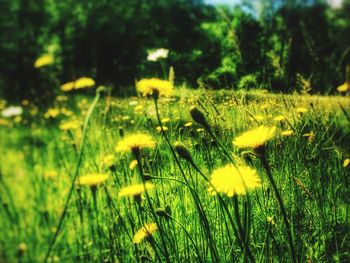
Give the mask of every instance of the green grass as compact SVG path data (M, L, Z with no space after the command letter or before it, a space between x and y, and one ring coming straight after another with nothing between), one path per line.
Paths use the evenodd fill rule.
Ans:
M153 100L141 98L118 99L102 96L92 113L85 134L83 124L93 99L73 95L66 101L55 101L53 106L62 110L56 118L44 118L45 111L30 115L34 105L25 106L22 119L10 120L9 126L0 126L0 201L0 262L44 262L55 234L57 233L47 261L77 262L133 262L142 260L172 262L230 262L234 261L277 262L291 262L287 230L274 192L261 161L248 149L238 149L232 145L232 140L241 133L262 124L277 127L277 136L266 145L266 153L272 175L283 200L291 230L296 260L300 262L345 262L350 260L349 181L349 166L343 168L343 161L350 156L350 122L340 105L349 114L349 99L344 97L331 97L265 94L260 92L196 91L181 89L173 99L159 99L160 119L168 118L163 125L167 127L166 138L156 129L159 125ZM233 161L236 165L245 164L256 169L262 181L262 187L236 199L220 194L220 198L210 195L205 177L210 179L212 171ZM117 154L114 149L121 136L140 132L151 134L157 141L156 149L141 151L142 177L137 167L130 169L129 165L136 157L132 154ZM77 169L78 176L90 173L109 173L109 179L97 188L95 202L93 191L88 187L74 187L67 206L66 201ZM119 189L133 183L141 183L146 175L156 187L138 201L127 197L118 197ZM159 229L148 239L135 246L131 240L144 223L157 223ZM187 146L198 170L186 160L173 155L166 139L173 145L177 140ZM191 105L197 106L205 115L217 141L200 125L192 120L189 111ZM61 121L75 119L81 124L78 129L66 131L58 129ZM112 167L105 165L102 159L111 153L115 158ZM302 114L295 112L300 105L309 111ZM293 130L292 136L281 136L283 130ZM287 119L279 122L273 119L281 114ZM241 224L243 233L236 235ZM60 220L63 224L57 232ZM247 241L238 242L241 237ZM84 144L81 156L79 151Z

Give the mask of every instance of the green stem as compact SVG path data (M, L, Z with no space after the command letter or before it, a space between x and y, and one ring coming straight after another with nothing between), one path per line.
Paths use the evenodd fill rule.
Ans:
M53 237L49 244L49 247L44 260L45 263L47 262L54 244L63 225L64 220L68 210L69 203L73 193L73 191L75 187L75 183L78 176L79 169L82 161L83 152L88 128L89 121L91 117L92 113L96 106L100 98L100 92L97 92L93 102L88 111L84 122L83 129L83 133L81 145L79 153L77 162L74 173L73 178L68 194L64 207L63 211L59 220L59 222Z
M297 263L295 252L293 241L293 238L291 230L291 226L288 220L288 219L285 207L283 201L273 177L267 160L265 154L263 154L259 156L267 175L270 182L275 193L275 195L279 204L282 215L287 231L289 246L290 251L293 263Z

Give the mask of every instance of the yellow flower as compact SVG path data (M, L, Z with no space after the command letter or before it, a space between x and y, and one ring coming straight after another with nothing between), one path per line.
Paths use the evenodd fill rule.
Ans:
M139 81L136 83L136 87L137 91L141 93L143 96L152 95L166 96L170 96L174 94L174 89L173 85L170 81L157 79L156 78L152 78L150 79L143 79Z
M82 77L76 80L74 85L75 89L80 89L88 87L91 87L95 85L95 81L91 78L86 77Z
M192 122L188 122L184 124L184 127L189 127L193 125L193 123Z
M286 131L282 131L281 134L283 136L289 136L293 135L294 131L293 133L293 130L284 130Z
M60 114L60 110L56 108L49 108L45 114L44 113L44 117L48 119L49 118L55 118Z
M350 159L348 158L346 159L345 159L343 163L343 167L346 168L350 163Z
M103 165L106 167L110 167L114 165L116 161L116 159L114 155L113 154L109 154L105 156L103 156L102 161Z
M297 107L296 110L296 112L300 113L300 114L308 112L308 109L304 107Z
M132 160L134 161L131 161L129 165L129 169L132 170L136 167L138 163L137 160Z
M136 232L133 238L133 242L134 244L138 244L143 241L143 240L148 238L158 230L157 224L155 223L152 223L144 225L141 229Z
M40 68L51 64L54 62L54 57L50 54L46 54L44 55L43 55L37 59L34 63L34 67L36 68Z
M285 120L285 117L283 115L279 115L275 117L274 120L277 121L281 121Z
M45 179L53 179L53 178L57 177L58 173L54 170L47 170L49 171L45 171L44 176Z
M343 83L343 84L337 87L337 90L339 93L343 93L347 92L350 88L350 83L346 81Z
M261 186L261 181L255 170L247 166L239 166L235 167L234 165L230 164L220 168L214 170L211 176L211 184L214 185L209 187L209 193L216 194L215 190L218 192L223 193L230 197L234 195L242 195L246 194L247 190L251 190Z
M266 142L274 137L276 129L275 127L271 127L263 126L263 125L259 127L244 133L238 137L233 140L233 144L238 147L241 148L258 148L264 145Z
M61 91L68 92L66 91L70 91L74 89L75 82L68 82L66 83L61 85L60 87Z
M162 126L158 126L157 125L156 130L159 134L162 130L162 127L164 131L167 131L168 129L168 127L164 126L160 127Z
M124 187L119 191L118 195L119 197L128 196L139 196L147 190L147 191L152 190L155 186L151 183L146 182L145 185L141 184L137 184L125 187Z
M115 148L116 153L117 152L132 152L133 150L145 148L154 148L156 144L156 143L152 137L146 134L139 133L141 134L135 134L124 137L121 141L118 142Z
M104 182L108 179L108 175L106 174L90 173L92 174L87 174L78 178L77 181L77 185L82 186L96 186L103 183Z
M59 125L59 129L63 130L64 131L70 130L74 130L79 128L79 122L74 120L70 120L72 121L67 121L63 122Z

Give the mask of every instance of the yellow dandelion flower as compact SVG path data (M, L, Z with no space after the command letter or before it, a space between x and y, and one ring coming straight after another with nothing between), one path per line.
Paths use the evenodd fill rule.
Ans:
M163 123L166 123L170 121L170 118L165 118L161 119L162 124Z
M281 134L283 136L290 136L294 134L293 130L284 130L286 131L282 131Z
M141 134L135 134L127 136L125 136L122 140L118 142L115 148L115 151L118 152L124 153L125 152L132 152L133 150L147 148L154 148L156 144L156 143L153 138L149 135L139 133Z
M66 83L61 85L60 87L61 91L67 92L73 90L74 88L75 82L68 82Z
M346 159L345 159L343 163L343 167L346 168L350 163L350 159L348 158Z
M44 117L48 119L49 118L55 118L60 114L60 110L57 108L49 108L45 114L44 113Z
M79 126L79 122L75 120L70 120L72 121L67 121L63 122L59 125L59 129L65 131L78 129L80 125Z
M138 162L137 160L132 160L134 161L131 161L129 165L129 169L132 170L137 166Z
M60 95L56 96L55 100L59 102L63 102L68 101L68 97L64 95Z
M350 82L349 84L346 80L343 84L337 87L337 91L340 93L344 93L348 91L350 88Z
M158 228L156 223L152 223L144 225L141 229L136 232L133 238L133 242L134 244L138 244L143 241L143 240L148 238L155 233L158 229Z
M104 156L103 156L102 160L102 164L106 167L110 167L114 165L116 161L116 159L114 155L113 154L109 154Z
M34 63L34 67L36 68L40 68L51 64L54 62L54 57L50 54L45 54L43 55L37 59L36 60Z
M124 187L119 191L118 195L119 197L130 196L139 196L147 190L147 191L152 190L155 186L151 183L146 182L145 185L141 184L137 184L125 187Z
M107 180L109 176L106 174L90 173L92 174L87 174L83 176L80 176L77 180L77 185L82 186L96 186L103 183Z
M169 96L173 95L174 91L174 89L173 85L170 81L157 79L156 78L152 78L150 79L143 79L139 81L136 83L136 87L137 91L141 93L144 96L150 95Z
M308 112L308 109L304 107L297 107L296 110L296 112L301 114L304 113Z
M241 148L258 148L264 145L266 142L274 137L276 129L275 127L271 127L263 126L263 125L259 127L244 133L233 140L233 144L238 147Z
M274 120L278 122L282 121L286 119L283 115L279 115L275 117Z
M223 193L230 197L234 195L242 195L246 194L247 190L252 190L256 188L261 186L261 180L257 174L255 170L247 166L239 166L235 167L234 165L230 164L220 168L214 170L211 176L211 183L215 189L215 190L210 186L209 190L212 194L216 194L216 192Z
M57 177L58 173L54 170L47 170L49 171L45 171L44 176L45 179L53 179L53 178Z
M80 89L84 88L93 87L95 85L95 81L91 78L86 77L82 77L76 80L74 85L75 89Z
M193 125L193 123L192 122L188 122L184 124L184 127L189 127Z
M256 121L261 121L265 119L265 117L261 115L255 115L253 119L258 120Z
M157 125L156 130L159 134L162 130L162 127L164 131L167 131L168 129L168 127L164 126L160 127L162 126L158 126Z

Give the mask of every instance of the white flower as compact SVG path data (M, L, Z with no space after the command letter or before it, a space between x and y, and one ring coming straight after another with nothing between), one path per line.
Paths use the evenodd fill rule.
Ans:
M1 114L3 118L4 117L7 118L20 115L23 113L23 108L20 106L10 106L2 110Z
M161 48L156 50L155 50L149 53L147 59L148 61L152 61L155 62L159 60L160 59L164 59L168 57L169 50L167 49Z

